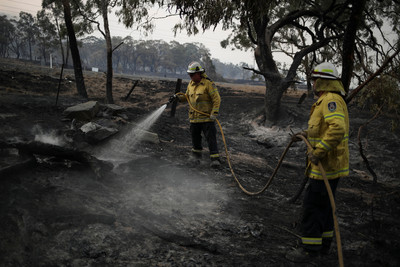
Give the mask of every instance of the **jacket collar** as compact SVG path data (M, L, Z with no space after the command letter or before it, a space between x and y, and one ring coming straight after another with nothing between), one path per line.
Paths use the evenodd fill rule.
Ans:
M315 104L318 105L319 105L328 94L330 92L324 92L318 99Z
M204 82L205 78L203 76L201 80L199 83L196 83L191 80L190 83L190 85L193 85L191 86L200 84L204 85L206 83Z

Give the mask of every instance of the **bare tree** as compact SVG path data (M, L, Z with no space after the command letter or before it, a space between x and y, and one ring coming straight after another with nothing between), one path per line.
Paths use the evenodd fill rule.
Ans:
M140 23L141 20L148 17L148 9L157 1L151 0L132 0L128 1L118 0L96 0L92 1L87 1L84 9L81 13L84 17L96 25L98 30L101 32L106 42L107 71L106 78L106 103L114 103L112 91L113 67L112 59L113 61L112 53L116 47L113 48L112 42L112 38L109 26L109 12L115 8L115 13L127 27L131 27L136 23ZM150 24L145 24L146 31L151 29ZM99 16L102 18L102 24L97 20Z

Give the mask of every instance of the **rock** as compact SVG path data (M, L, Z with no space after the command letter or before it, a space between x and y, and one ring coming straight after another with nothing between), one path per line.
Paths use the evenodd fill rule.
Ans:
M155 144L159 144L160 142L160 140L158 134L142 129L138 128L138 125L134 123L130 123L130 124L132 127L133 128L128 128L130 132L126 132L125 134L125 138L131 138L135 139L134 143L139 142L147 142Z
M110 127L105 127L93 122L91 122L84 124L80 129L85 135L86 141L90 144L95 144L117 133L118 129Z
M126 114L118 114L118 116L126 121L130 119L129 118Z
M151 132L143 130L135 130L139 132L140 132L140 136L141 136L140 140L145 142L149 142L155 144L159 144L160 142L160 140L158 134Z
M104 105L105 109L105 112L108 114L114 115L118 115L120 113L125 110L124 107L122 107L118 105L114 104L106 104Z
M82 121L89 121L96 116L100 109L100 106L97 101L89 101L84 103L83 103L67 108L63 113L65 116L71 119L74 119Z

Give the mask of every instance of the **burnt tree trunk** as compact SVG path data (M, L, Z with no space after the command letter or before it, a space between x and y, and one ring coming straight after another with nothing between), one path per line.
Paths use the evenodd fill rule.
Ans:
M267 80L266 83L265 104L265 117L267 126L269 125L267 124L272 124L278 121L279 116L279 112L281 100L283 93L281 89L282 83L278 79L274 79L272 80Z
M295 80L297 69L302 63L302 59L310 53L328 44L330 40L329 38L322 38L317 42L314 43L295 53L292 64L291 64L287 73L286 77L282 77L276 64L273 57L271 44L275 30L274 26L266 30L265 31L265 26L268 21L269 20L265 18L259 22L260 27L257 31L257 46L255 50L255 57L259 70L255 72L264 76L266 83L265 106L265 116L266 124L269 125L275 124L279 118L279 112L281 100L283 94Z
M109 28L108 13L108 8L107 1L103 1L102 13L104 26L107 51L107 65L106 86L106 102L110 104L114 104L112 89L113 70L112 63L112 55L113 51L112 46L111 36Z
M67 30L68 34L71 53L73 61L75 77L77 89L78 94L84 98L88 98L87 92L85 86L82 68L80 56L72 20L70 5L68 0L62 0L64 11L64 16Z
M348 92L349 90L351 79L353 74L354 62L354 58L355 40L357 31L363 19L362 14L365 8L366 0L352 0L352 7L350 19L347 25L343 40L342 67L343 65L342 76L341 80L344 86L345 91Z

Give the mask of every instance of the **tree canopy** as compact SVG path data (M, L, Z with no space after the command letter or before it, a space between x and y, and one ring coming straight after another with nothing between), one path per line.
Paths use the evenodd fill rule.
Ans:
M246 0L197 1L187 0L174 0L168 5L172 12L178 11L182 18L182 22L176 25L176 30L185 30L190 34L195 34L202 30L214 29L219 24L224 29L231 29L232 33L228 39L222 42L223 47L229 45L241 49L253 49L258 68L251 69L265 78L266 84L265 107L265 117L268 122L276 122L279 117L280 100L284 91L297 80L298 69L305 63L311 65L325 61L330 61L345 70L346 84L350 84L350 79L353 75L353 64L355 76L363 76L362 72L370 66L378 66L386 57L390 49L396 49L394 44L398 42L398 30L399 6L398 1L379 1L375 0L365 1L341 0L312 0L302 1L296 0L280 1ZM286 69L279 68L279 63L276 54L283 51L291 57L291 62ZM388 40L383 33L382 27L386 24L392 26L391 32L395 34L394 40ZM354 64L354 50L357 58ZM340 62L346 63L344 67Z

